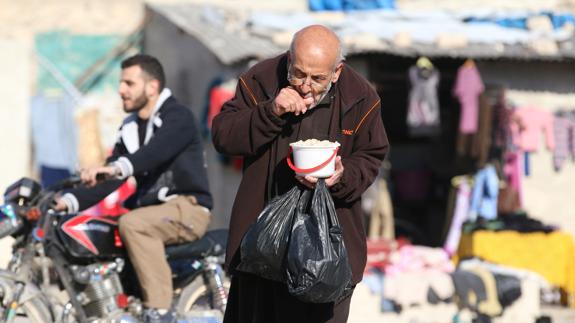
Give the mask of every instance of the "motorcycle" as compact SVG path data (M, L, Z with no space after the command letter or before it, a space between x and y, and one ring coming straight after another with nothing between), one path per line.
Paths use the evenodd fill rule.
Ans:
M34 180L23 178L8 187L4 195L4 204L0 206L0 239L10 235L14 238L12 257L6 270L0 270L0 322L12 322L22 315L32 322L90 323L97 322L138 322L143 313L139 286L118 232L117 217L96 216L58 212L52 209L54 198L63 191L81 184L80 177L72 177L44 189ZM229 282L222 269L227 230L212 230L196 241L166 247L166 255L172 271L174 291L172 307L181 318L192 318L196 315L219 321L225 311Z

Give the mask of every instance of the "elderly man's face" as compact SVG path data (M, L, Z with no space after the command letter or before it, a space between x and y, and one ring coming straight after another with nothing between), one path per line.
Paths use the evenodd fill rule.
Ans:
M297 52L289 54L290 59L288 66L288 80L293 88L304 98L313 97L314 101L313 107L318 104L331 87L332 83L336 82L341 71L341 63L336 65L335 59L331 56L325 55L321 53L303 53Z

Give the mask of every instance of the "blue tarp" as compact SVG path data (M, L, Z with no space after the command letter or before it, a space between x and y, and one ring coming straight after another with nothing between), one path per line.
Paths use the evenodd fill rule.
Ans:
M575 25L575 16L571 14L558 14L550 12L545 11L537 14L530 14L515 16L506 16L500 15L479 17L475 16L469 17L463 20L466 22L471 23L482 23L489 22L497 24L504 27L522 29L527 30L527 21L530 17L537 16L546 16L549 18L554 29L558 29L562 27L567 23L571 23Z
M339 36L351 38L356 35L369 34L386 41L393 41L398 32L408 33L414 43L433 44L440 35L463 35L470 44L495 44L520 45L541 37L540 33L518 28L508 28L487 21L471 23L463 22L473 16L478 19L486 19L492 17L504 17L502 14L478 11L476 15L470 14L452 14L444 11L416 12L403 12L399 10L373 10L369 11L354 11L346 13L343 19L331 22L330 26L335 30ZM250 24L254 29L263 30L272 30L273 32L294 31L314 23L321 23L310 13L298 13L290 14L263 12L254 12L250 17ZM565 41L572 37L569 31L565 29L558 29L544 36L555 41ZM563 16L563 20L559 20L560 15L556 15L556 21L569 21L569 16ZM518 18L528 14L526 11L512 17Z
M309 0L309 9L312 11L341 11L362 10L385 9L395 9L395 0Z

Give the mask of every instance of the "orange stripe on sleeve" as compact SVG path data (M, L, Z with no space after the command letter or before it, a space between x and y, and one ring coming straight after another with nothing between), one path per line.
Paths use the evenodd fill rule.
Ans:
M378 105L380 102L380 100L378 100L367 112L362 118L358 125L357 126L354 131L354 133L357 132L367 117Z
M255 105L259 104L258 103L256 99L254 94L250 88L243 79L244 78L240 77L240 80L243 85L247 90Z

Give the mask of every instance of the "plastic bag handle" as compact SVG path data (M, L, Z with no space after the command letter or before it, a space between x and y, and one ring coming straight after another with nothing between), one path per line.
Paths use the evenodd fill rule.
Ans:
M336 147L336 148L331 156L324 162L314 167L306 169L299 168L295 166L292 162L290 157L292 153L292 148L290 145L289 151L287 157L286 156L288 166L293 170L298 173L311 173L320 169L324 167L336 156L339 149L339 147Z

